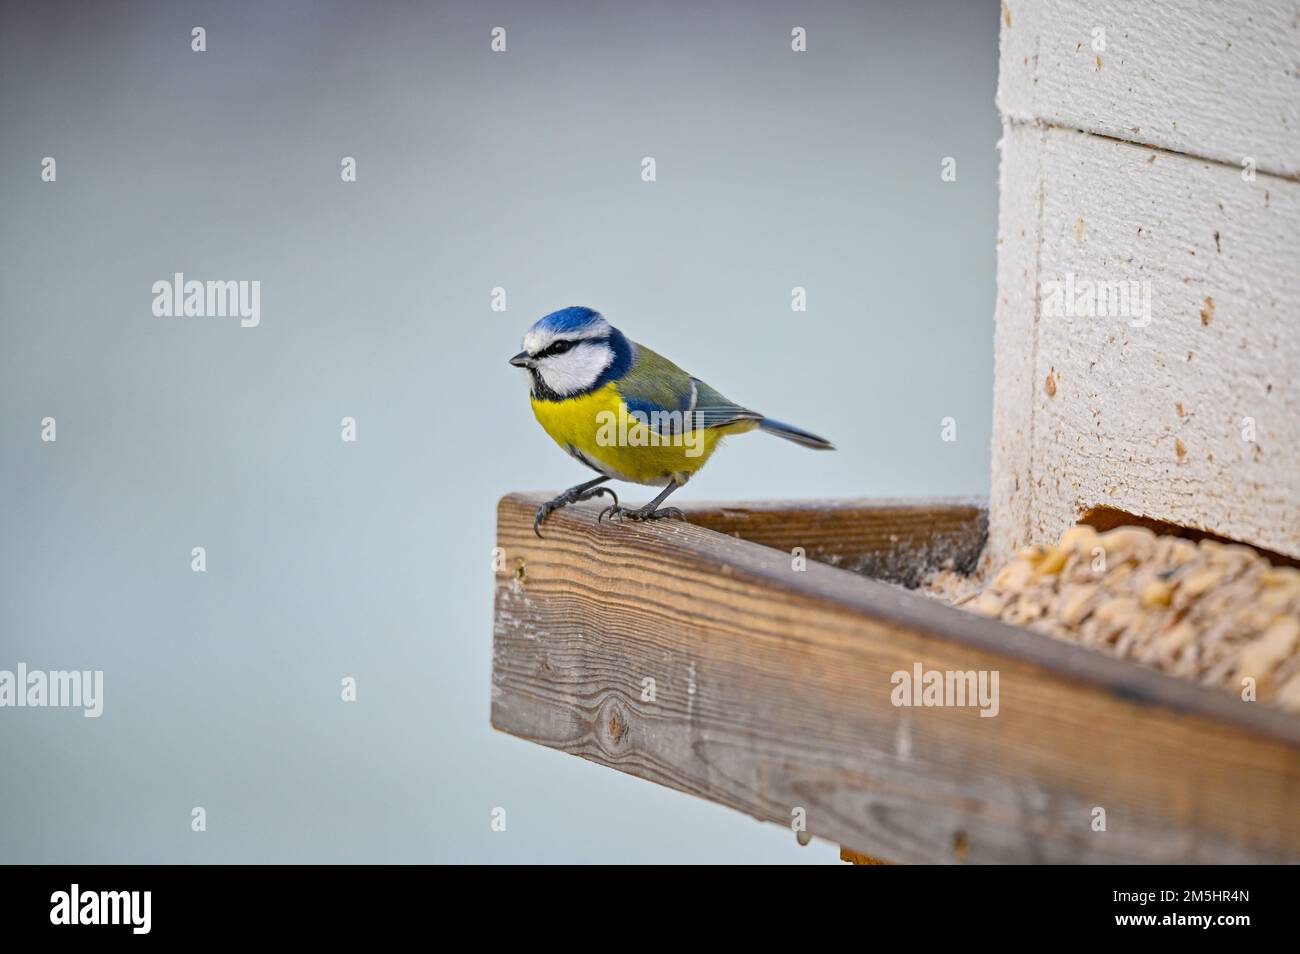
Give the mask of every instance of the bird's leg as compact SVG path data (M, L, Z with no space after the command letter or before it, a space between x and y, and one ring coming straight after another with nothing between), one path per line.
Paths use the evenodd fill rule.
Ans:
M601 476L570 488L554 498L542 504L536 511L533 525L535 534L540 538L540 526L550 513L560 508L607 493L614 501L614 506L618 505L618 498L612 489L598 486L611 478L607 476Z
M654 520L672 517L683 520L687 519L684 514L679 508L673 507L658 509L659 505L674 491L682 485L675 480L671 480L661 493L653 500L642 508L636 509L622 508L616 503L602 511L598 517L598 521L607 517L619 517L637 521Z

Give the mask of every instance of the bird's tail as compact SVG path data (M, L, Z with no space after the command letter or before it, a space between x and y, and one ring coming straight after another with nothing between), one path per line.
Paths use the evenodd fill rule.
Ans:
M834 445L828 440L796 427L764 416L757 424L761 430L771 433L809 448L823 450L835 450Z

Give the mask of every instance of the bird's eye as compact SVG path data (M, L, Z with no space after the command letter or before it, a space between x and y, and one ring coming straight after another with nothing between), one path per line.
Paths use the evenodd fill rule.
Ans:
M546 349L548 353L555 355L562 354L571 349L573 342L567 340L555 341L551 346Z

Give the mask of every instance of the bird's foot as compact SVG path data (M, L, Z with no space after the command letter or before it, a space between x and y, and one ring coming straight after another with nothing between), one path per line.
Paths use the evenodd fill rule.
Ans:
M603 494L608 494L614 501L614 507L618 506L618 497L611 488L601 486L579 491L575 489L571 489L544 503L536 509L533 526L534 532L540 538L540 526L549 515L556 510L572 504L594 498Z
M616 504L605 509L598 515L598 522L608 517L612 520L616 518L637 521L649 521L670 518L686 521L686 517L682 510L676 507L666 507L655 510L648 506L635 509L624 508Z

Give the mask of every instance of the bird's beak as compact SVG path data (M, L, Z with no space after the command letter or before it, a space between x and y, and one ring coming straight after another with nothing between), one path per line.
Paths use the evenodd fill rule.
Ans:
M521 351L510 359L509 362L512 366L523 368L530 368L534 366L534 362L530 355L525 351Z

